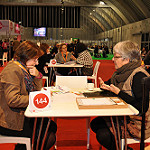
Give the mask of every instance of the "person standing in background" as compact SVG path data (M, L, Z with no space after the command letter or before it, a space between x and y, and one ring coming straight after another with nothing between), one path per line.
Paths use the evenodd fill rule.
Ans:
M3 58L3 52L2 43L3 43L1 39L0 42L0 58ZM0 60L0 66L4 65L3 64L2 60Z
M13 44L12 43L13 48L12 55L11 53L12 59L17 48L20 44L20 43L17 39L17 37L14 37Z
M6 59L6 63L7 62L8 48L8 44L6 39L5 39L2 44L3 52L3 60ZM5 61L3 61L3 62L4 62ZM4 67L4 64L3 65Z

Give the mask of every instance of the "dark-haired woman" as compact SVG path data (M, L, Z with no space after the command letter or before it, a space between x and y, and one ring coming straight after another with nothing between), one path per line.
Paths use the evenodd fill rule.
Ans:
M91 56L88 50L87 51L87 46L86 48L85 44L81 43L78 43L76 46L76 50L78 55L77 59L77 63L83 65L83 67L81 71L82 73L82 75L87 76L91 76L93 73L93 61Z
M29 92L41 90L42 86L42 74L36 69L35 65L39 64L38 63L38 58L43 54L36 44L33 43L29 41L23 41L17 48L14 56L14 60L10 61L0 74L0 134L9 136L32 137L32 124L30 124L30 119L24 116L24 112L29 103ZM55 142L55 135L57 128L56 123L52 122L50 127L49 134L47 137L48 142L45 145L45 149L48 150Z

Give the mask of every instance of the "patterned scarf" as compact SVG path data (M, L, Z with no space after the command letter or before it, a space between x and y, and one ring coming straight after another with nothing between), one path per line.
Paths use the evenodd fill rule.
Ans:
M29 92L34 91L34 84L33 80L34 80L33 76L31 76L27 69L28 68L24 65L26 64L24 64L20 61L16 60L18 61L15 60L14 62L21 68L24 74L25 86L26 84L26 90Z
M111 83L118 87L119 89L123 89L122 88L124 84L124 83L134 70L140 66L141 65L141 61L137 61L139 62L129 62L129 63L124 65L120 68L115 71L111 78Z

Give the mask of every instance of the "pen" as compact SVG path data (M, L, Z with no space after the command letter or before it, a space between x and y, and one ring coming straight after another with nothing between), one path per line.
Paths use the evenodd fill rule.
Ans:
M117 104L111 97L110 100L114 103L115 103L116 106Z

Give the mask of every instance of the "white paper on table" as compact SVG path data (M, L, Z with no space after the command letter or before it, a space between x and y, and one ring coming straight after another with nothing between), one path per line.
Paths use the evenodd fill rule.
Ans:
M69 61L63 64L71 65L74 65L75 63L75 61Z
M58 93L58 94L55 93L52 97L54 103L56 101L61 103L62 102L68 102L75 101L77 96L73 93L69 93L61 94Z

